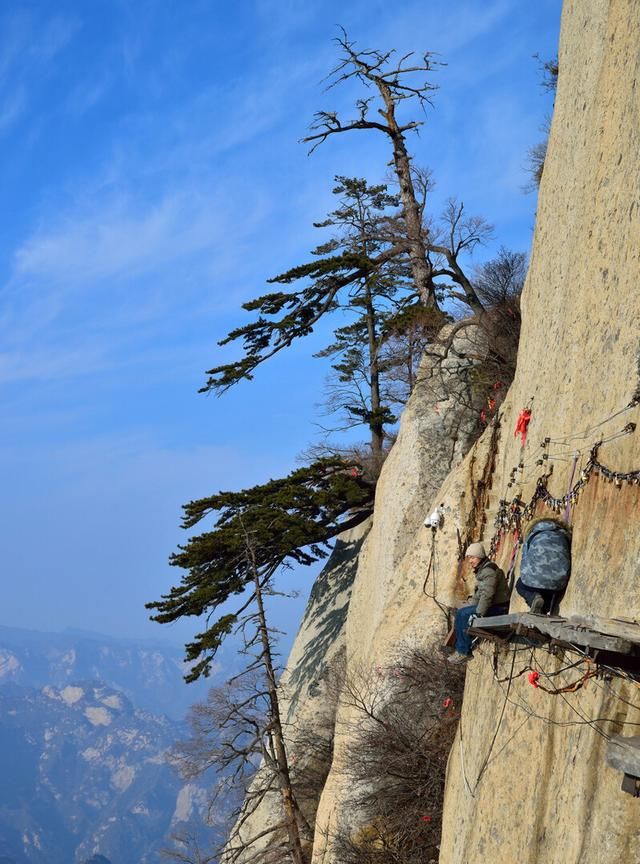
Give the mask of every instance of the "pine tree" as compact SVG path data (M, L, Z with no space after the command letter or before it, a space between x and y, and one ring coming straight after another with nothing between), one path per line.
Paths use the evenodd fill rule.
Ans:
M385 209L397 203L395 197L387 194L385 186L368 187L365 181L340 177L334 194L344 194L343 205L315 227L340 226L341 235L313 250L311 260L268 280L269 284L298 285L294 290L271 292L243 304L243 310L258 313L258 317L250 323L234 329L218 343L222 346L241 340L244 354L240 360L207 370L208 379L201 392L213 391L222 392L243 379L250 380L257 366L297 340L311 334L318 323L324 316L350 306L355 309L362 304L367 286L371 295L375 279L382 281L386 265L403 253L403 247L386 243L380 235L372 233L376 220L381 220ZM350 292L354 292L359 299L351 304Z
M237 492L222 492L184 505L183 528L190 529L211 516L215 522L211 529L190 538L170 560L171 565L185 569L180 585L173 588L159 600L146 604L153 611L152 620L167 624L187 616L206 616L207 628L186 645L186 659L193 664L185 680L192 681L209 674L213 659L222 641L238 624L247 602L245 591L254 578L252 566L247 563L245 534L251 534L258 568L266 572L288 564L308 565L327 556L330 540L338 534L363 522L372 512L375 481L367 477L358 463L336 457L322 459L294 471L286 477ZM235 610L221 612L219 608L236 597L237 602Z

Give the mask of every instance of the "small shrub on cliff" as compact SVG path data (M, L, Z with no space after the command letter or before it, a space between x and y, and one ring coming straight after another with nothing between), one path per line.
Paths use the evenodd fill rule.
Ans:
M528 150L527 169L531 179L530 183L524 191L533 191L539 188L542 178L546 156L551 123L551 117L547 116L542 127L544 138ZM541 87L546 91L552 93L555 99L559 73L558 58L554 57L546 61L542 61L539 56L534 55L539 64L541 77Z
M421 864L437 858L441 831L446 764L457 725L464 682L464 671L445 662L444 658L419 650L412 650L402 662L390 669L376 671L375 678L345 679L341 699L349 709L351 728L347 730L350 740L344 760L344 769L353 791L341 822L331 841L342 864Z

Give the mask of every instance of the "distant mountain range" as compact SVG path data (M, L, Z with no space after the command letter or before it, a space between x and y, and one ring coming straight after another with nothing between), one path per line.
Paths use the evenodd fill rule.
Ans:
M0 864L160 864L166 860L159 850L169 845L169 834L202 825L207 803L206 788L195 783L185 784L166 762L165 752L188 733L182 723L166 715L181 716L189 702L203 697L207 685L191 688L182 681L183 669L178 650L78 633L48 634L0 627Z
M84 680L99 680L124 692L136 706L167 715L175 719L182 719L188 707L203 698L212 682L197 682L188 686L184 681L185 668L181 649L152 642L128 640L71 630L60 633L48 633L0 626L0 684L10 682L35 687L50 685L62 687L71 681Z

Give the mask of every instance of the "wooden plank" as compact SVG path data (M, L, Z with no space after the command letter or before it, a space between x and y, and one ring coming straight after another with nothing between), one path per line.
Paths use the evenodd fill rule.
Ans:
M609 619L594 615L572 615L567 620L572 626L583 627L599 632L603 634L622 638L640 644L640 624L634 622L630 620L614 619Z
M627 640L616 637L604 635L590 630L581 629L571 626L565 622L558 622L550 620L545 620L545 616L524 615L522 623L526 626L534 628L557 640L567 643L623 654L630 654L633 649L633 644Z
M640 736L623 736L617 735L612 737L608 744L606 754L607 763L612 767L625 773L635 777L640 777Z
M506 633L502 633L494 632L473 627L468 630L469 634L475 637L479 637L499 644L506 644L507 640L505 637Z
M518 621L521 615L517 614L507 614L488 617L477 617L474 622L474 627L489 630L504 628L511 629Z
M542 620L558 622L563 622L567 620L558 616L536 615L529 613L509 613L509 614L478 618L474 620L474 627L480 627L486 629L493 629L505 627L512 628L519 623L522 623L524 619L531 620Z
M472 630L484 630L492 632L500 632L509 631L518 633L524 628L540 632L548 637L562 642L620 654L631 654L635 644L629 640L596 632L590 629L583 629L569 624L566 619L556 616L551 616L528 613L513 613L505 615L477 618L474 622Z

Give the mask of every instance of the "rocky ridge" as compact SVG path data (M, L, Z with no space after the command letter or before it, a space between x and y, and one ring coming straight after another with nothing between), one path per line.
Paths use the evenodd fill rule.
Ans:
M376 518L339 537L331 556L314 585L309 602L280 683L281 708L286 719L286 733L295 782L302 791L300 803L309 824L313 825L324 780L333 785L337 782L335 774L329 774L337 726L349 724L348 718L340 714L337 679L345 674L345 657L360 669L372 665L359 659L371 655L373 635L369 626L375 615L382 614L388 602L399 603L400 594L419 596L418 580L411 577L405 585L395 581L398 568L411 544L414 525L421 525L428 507L444 478L454 465L459 464L478 434L479 415L486 395L475 386L474 370L486 360L487 348L481 329L471 326L456 334L448 347L449 329L444 331L442 341L448 348L424 360L417 385L404 413L399 436L387 460L376 496ZM242 839L253 837L280 820L279 795L270 793L251 817L243 816ZM421 631L430 629L432 619L443 618L437 606L435 612L422 603L414 626ZM364 625L354 612L353 594L363 589L367 593ZM268 834L245 855L237 856L239 863L272 846L274 838ZM361 586L360 573L366 566L374 566L379 578L375 585ZM396 506L389 510L378 505L393 490ZM359 656L350 653L349 633L353 626ZM374 548L375 564L369 556ZM403 460L399 471L398 456Z
M184 671L183 650L140 640L139 642L77 631L50 633L0 626L0 686L10 683L39 688L49 685L61 687L78 680L100 680L109 686L124 692L136 706L181 720L190 705L204 697L208 685L186 687L183 680Z

